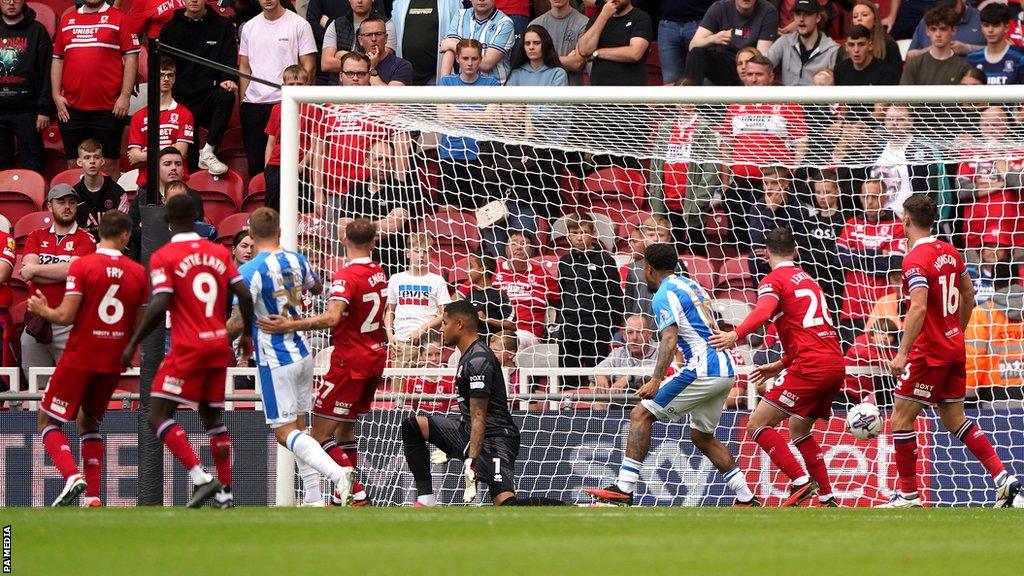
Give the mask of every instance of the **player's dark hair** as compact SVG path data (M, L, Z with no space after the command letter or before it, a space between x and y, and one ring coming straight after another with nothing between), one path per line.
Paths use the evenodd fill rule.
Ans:
M249 218L249 232L253 239L271 239L278 235L280 228L280 218L278 212L272 208L262 207L254 211Z
M768 233L765 242L767 251L773 255L782 257L786 257L792 255L796 248L796 242L792 231L787 228L778 227Z
M165 205L165 220L172 228L185 229L190 229L195 221L198 220L198 213L195 201L190 195L178 195L169 199Z
M659 243L648 246L644 252L644 257L646 261L655 270L669 272L675 271L678 265L678 253L676 249L673 245L666 243Z
M872 34L870 30L862 25L851 26L846 36L846 40L857 40L864 39L871 40Z
M467 299L461 299L445 305L444 313L451 317L457 317L466 320L467 326L476 327L478 323L478 311L475 305Z
M983 8L980 12L980 19L983 24L1005 24L1010 22L1012 17L1009 6L1005 4L994 3L990 3Z
M348 242L355 246L369 246L375 238L377 233L377 225L370 220L365 218L358 218L348 223L345 228L346 237Z
M938 217L938 209L935 203L927 194L919 193L911 195L904 203L903 206L904 212L913 224L919 228L926 230L930 230Z
M101 239L108 240L112 240L127 232L130 232L132 228L132 221L128 215L116 209L112 209L102 213L98 227L98 232Z

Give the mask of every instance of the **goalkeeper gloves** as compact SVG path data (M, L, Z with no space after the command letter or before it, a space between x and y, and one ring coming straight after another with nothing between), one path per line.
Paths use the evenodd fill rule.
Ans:
M464 502L471 502L475 499L477 491L476 482L476 474L474 464L474 460L471 458L467 458L464 463L464 477L465 487L463 497Z
M448 458L445 452L436 448L430 455L430 459L433 464L443 464L447 462Z

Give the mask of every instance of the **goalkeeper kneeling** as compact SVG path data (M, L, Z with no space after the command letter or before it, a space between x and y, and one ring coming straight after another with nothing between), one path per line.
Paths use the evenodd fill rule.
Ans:
M431 458L427 443L434 445L444 454L440 461L450 458L463 460L464 491L463 500L468 503L475 499L478 481L487 485L495 505L563 505L561 501L542 498L516 498L514 472L520 441L519 430L509 412L505 381L500 363L478 331L478 313L474 305L464 299L447 305L442 318L443 344L457 346L461 353L456 378L460 414L459 418L436 415L407 417L402 423L401 430L405 456L414 478L418 495L415 506L419 507L436 505L430 468Z

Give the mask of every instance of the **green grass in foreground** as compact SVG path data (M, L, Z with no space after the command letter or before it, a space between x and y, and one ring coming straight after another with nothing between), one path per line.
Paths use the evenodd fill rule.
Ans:
M72 509L56 510L0 509L1 524L13 524L13 574L157 576L162 575L293 574L299 576L383 574L518 574L611 574L629 576L652 574L752 574L842 574L869 575L1014 574L1024 565L1024 514L1014 510L970 509L934 509L902 511L859 509L711 509L707 508L551 509L440 508L436 509L284 509L244 508L225 511L173 509Z

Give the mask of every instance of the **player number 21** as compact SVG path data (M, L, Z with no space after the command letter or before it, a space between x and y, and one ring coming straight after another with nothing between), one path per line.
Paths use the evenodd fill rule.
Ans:
M113 283L108 289L104 296L99 303L98 315L101 321L109 325L115 324L123 318L124 310L124 304L115 296L120 287L119 285Z
M957 313L959 309L960 297L960 292L959 288L956 284L956 276L952 274L945 276L941 276L938 278L942 293L942 300L945 308L946 316Z
M215 279L212 274L205 272L201 272L194 277L192 285L194 294L199 301L205 305L204 313L207 318L212 317L218 296L218 287Z

